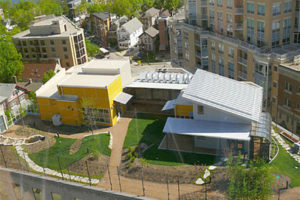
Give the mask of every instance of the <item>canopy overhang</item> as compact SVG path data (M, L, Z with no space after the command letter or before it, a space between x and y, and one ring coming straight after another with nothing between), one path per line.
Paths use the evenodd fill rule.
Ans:
M129 94L123 92L122 91L119 95L114 98L114 101L125 105L128 103L133 96Z
M172 100L170 100L166 102L166 103L162 109L162 111L170 110L174 109L176 101L176 99Z
M169 134L169 133L174 134L182 135L197 136L208 137L212 138L227 139L235 140L250 141L251 125L246 124L232 123L224 122L210 121L190 119L174 118L169 117L164 127L163 132Z

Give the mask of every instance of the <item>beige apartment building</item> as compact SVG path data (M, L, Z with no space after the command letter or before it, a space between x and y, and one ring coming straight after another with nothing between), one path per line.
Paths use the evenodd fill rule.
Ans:
M280 80L283 75L273 71L281 69L283 65L288 67L295 66L299 68L297 64L297 56L300 55L299 18L299 0L274 0L270 1L262 0L187 0L185 6L185 18L175 18L171 21L170 38L170 51L172 62L183 67L193 72L198 68L206 70L241 81L251 81L263 87L264 89L264 99L263 104L264 110L271 112L277 105L277 101L273 102L274 98L278 99L280 93L276 95L272 84L276 79ZM299 123L299 113L294 109L289 110L294 116L293 126L287 123L286 127L291 130L300 134ZM277 120L278 123L282 123L273 111L273 120ZM296 106L299 102L299 97L293 100ZM299 75L299 71L290 70Z
M48 60L50 58L59 58L61 63L62 67L68 68L73 66L87 62L87 56L83 29L79 28L74 24L65 16L57 16L52 15L50 16L44 16L37 19L34 22L28 29L13 36L13 41L18 51L22 54L23 60L32 61Z

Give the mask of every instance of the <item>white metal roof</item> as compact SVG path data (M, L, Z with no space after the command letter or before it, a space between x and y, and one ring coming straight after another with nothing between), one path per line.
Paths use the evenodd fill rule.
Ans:
M199 136L215 138L228 139L240 140L249 141L251 137L249 137L251 129L251 125L244 124L238 123L231 123L221 122L209 121L189 119L173 118L169 117L164 127L163 132L165 133L169 133L182 135Z
M115 101L122 104L127 104L128 102L133 96L129 94L123 92L122 91L119 95L114 98L114 102Z
M199 103L205 105L246 118L251 120L258 121L262 110L262 106L263 88L261 87L255 86L224 77L219 75L202 70L197 70L191 82L187 88L184 92L183 97L194 102Z
M172 100L170 100L166 102L166 103L162 109L162 111L164 111L174 109L175 103L176 103L176 99Z

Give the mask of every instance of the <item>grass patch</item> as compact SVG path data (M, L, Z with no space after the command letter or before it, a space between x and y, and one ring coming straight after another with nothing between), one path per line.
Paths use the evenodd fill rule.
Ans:
M281 147L281 145L279 145L279 153L275 159L271 164L271 172L274 173L280 173L290 177L292 181L290 185L291 187L295 187L300 186L300 164L291 157L286 151L286 150ZM294 168L297 167L298 167L298 169Z
M51 147L51 148L43 150L37 153L29 154L29 156L34 162L40 166L44 166L44 167L59 171L61 165L61 169L66 169L75 162L80 160L91 153L98 152L105 155L110 156L111 151L108 147L110 138L109 134L102 134L98 135L94 135L86 137L82 139L82 143L79 150L75 153L71 155L69 153L71 145L76 141L76 139L62 138L61 137L56 139L56 144ZM60 162L60 167L58 161L58 157Z
M136 146L141 143L144 143L148 145L154 145L147 149L142 158L146 159L147 163L154 164L172 166L180 165L185 164L204 164L208 165L214 163L216 159L216 156L200 154L191 153L179 152L168 150L163 150L157 149L162 140L164 136L163 130L166 120L166 116L158 115L139 114L136 118L131 121L129 125L123 148L127 148L131 146Z

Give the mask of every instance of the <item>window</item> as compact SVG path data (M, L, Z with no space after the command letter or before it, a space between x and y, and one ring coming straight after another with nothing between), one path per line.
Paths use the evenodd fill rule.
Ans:
M66 62L67 67L71 66L70 65L69 62Z
M67 50L67 47L63 47L63 49L66 53Z
M214 23L214 10L209 10L209 16L210 24L213 25Z
M254 20L249 18L247 20L247 41L251 43L254 43Z
M54 41L52 40L50 40L50 44L53 45L54 45Z
M284 44L288 44L290 43L291 27L291 20L289 17L288 19L284 19L283 28L283 36L282 43Z
M257 4L257 14L261 16L265 16L265 4Z
M285 90L291 92L292 92L292 85L288 82L286 80L285 85Z
M224 59L223 58L219 58L219 75L225 76L224 75Z
M215 73L216 73L216 59L215 54L212 54L211 61L212 72Z
M257 45L260 47L264 46L264 37L265 23L262 21L257 21Z
M234 79L234 63L230 62L228 62L228 78L230 78Z
M279 46L280 36L280 20L275 20L277 21L273 21L272 24L272 46L273 48Z
M22 45L25 46L26 46L26 41L22 41Z
M290 108L291 106L291 101L287 98L285 98L284 103L284 105Z
M273 87L276 88L277 88L277 82L275 80L273 83Z
M247 2L247 13L252 14L254 14L254 3L250 2Z
M214 6L214 0L209 0L209 5L210 5Z
M45 41L43 40L41 40L40 43L43 47L45 45Z
M31 41L33 40L29 41L30 45L33 45L33 41Z
M272 102L275 103L276 103L276 97L272 97Z
M211 49L215 49L215 41L211 41Z
M232 58L234 58L234 49L230 47L229 46L228 52L228 56Z
M233 28L232 21L232 15L230 14L226 14L227 26L227 35L229 36L233 36L233 31L232 26Z
M284 5L284 13L287 13L292 12L292 1L287 1L289 2L285 2Z
M66 59L70 58L68 56L68 55L65 54L64 57Z
M278 72L277 71L277 66L274 66L274 71Z
M282 3L274 3L272 6L272 12L273 16L276 16L281 14L280 8L281 4Z
M62 44L65 45L66 44L66 40L62 40Z
M224 53L224 45L221 43L219 43L218 46L218 52L220 53Z
M197 111L198 115L203 115L204 113L204 111L203 106L198 105L197 107Z
M217 5L218 7L222 7L223 5L223 4L222 0L217 0Z
M53 47L51 48L52 52L55 52L55 48Z
M44 46L42 49L43 54L44 53L46 53L46 48Z
M217 28L219 32L223 33L223 13L222 12L218 12L217 14L218 26Z
M227 8L232 8L232 0L227 0Z

